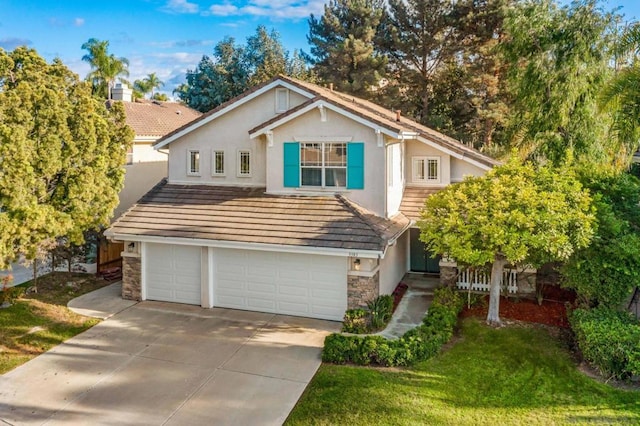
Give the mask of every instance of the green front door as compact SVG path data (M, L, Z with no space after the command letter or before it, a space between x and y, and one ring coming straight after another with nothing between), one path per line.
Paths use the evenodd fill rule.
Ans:
M426 250L425 245L419 238L420 230L416 228L410 228L410 269L415 272L434 273L440 273L439 266L440 256L433 256Z

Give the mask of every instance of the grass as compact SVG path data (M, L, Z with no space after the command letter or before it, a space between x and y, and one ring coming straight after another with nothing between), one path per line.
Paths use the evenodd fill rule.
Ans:
M640 392L620 390L587 377L577 369L569 351L543 328L513 327L498 329L488 328L474 318L463 320L460 340L449 349L432 359L409 369L397 370L323 364L288 419L286 425L380 424L399 425L448 424L463 425L538 425L599 423L610 424L640 424Z
M104 280L85 274L70 274L57 272L38 278L38 293L29 295L17 301L11 306L0 310L0 374L5 373L98 323L99 320L76 314L66 307L68 301L78 296L108 284ZM23 287L29 287L33 283L24 283Z

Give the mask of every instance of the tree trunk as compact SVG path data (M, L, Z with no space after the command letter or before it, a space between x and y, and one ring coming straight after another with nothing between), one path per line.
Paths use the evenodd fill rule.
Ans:
M501 289L501 284L504 268L507 262L503 254L496 254L492 266L491 275L489 308L486 323L492 326L501 326L501 321L499 317L499 305Z

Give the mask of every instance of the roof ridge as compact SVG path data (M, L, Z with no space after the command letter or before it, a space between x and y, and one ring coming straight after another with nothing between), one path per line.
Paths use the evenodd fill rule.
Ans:
M359 218L384 242L388 241L381 233L379 229L366 217L364 211L368 214L375 215L374 213L364 208L358 204L348 199L339 193L334 196L350 211Z

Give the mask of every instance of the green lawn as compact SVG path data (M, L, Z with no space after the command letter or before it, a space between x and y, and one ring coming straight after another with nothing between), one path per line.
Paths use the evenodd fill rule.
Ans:
M287 425L383 424L404 425L445 424L460 425L501 425L510 424L537 425L598 423L603 424L640 424L640 392L619 390L589 378L578 371L567 350L544 329L519 327L491 329L472 318L462 322L461 339L444 353L413 368L401 370L378 369L348 366L322 365L287 421Z

